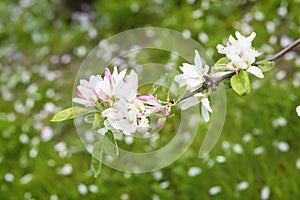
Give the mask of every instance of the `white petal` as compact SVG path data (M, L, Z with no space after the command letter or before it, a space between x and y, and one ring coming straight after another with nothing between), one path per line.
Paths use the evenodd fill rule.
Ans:
M192 78L197 78L199 76L199 72L196 66L186 63L183 63L183 66L180 67L181 71L188 76Z
M130 135L136 132L136 128L137 128L135 124L134 123L130 123L128 120L124 119L122 120L121 120L117 122L116 121L117 127L121 130L122 130L125 135Z
M256 33L254 32L253 32L250 34L251 35L246 38L250 41L248 42L252 42L255 37L256 37Z
M208 74L209 70L209 66L207 65L205 65L204 68L205 74Z
M205 122L207 122L211 119L210 118L208 111L204 105L203 103L201 107L202 111L202 115Z
M127 99L134 99L136 96L138 85L138 77L136 73L135 73L132 69L130 74L126 76L124 81L120 81L120 82L115 89L114 94L119 97Z
M225 54L225 47L223 46L224 45L218 44L216 48L217 48L218 52L222 54Z
M203 98L204 97L206 96L202 93L200 92L198 93L197 93L193 96L196 97L199 99Z
M195 66L200 67L202 67L202 63L201 58L197 50L195 50L195 54L194 61Z
M99 135L104 135L108 130L108 128L106 127L104 127L102 128L98 130L97 129L97 133L101 134Z
M300 105L296 107L296 111L298 116L300 117Z
M73 100L72 101L79 104L85 105L89 103L90 102L86 100L81 98L73 98Z
M176 75L174 79L179 85L181 87L185 85L186 85L186 80L187 80L190 78L188 77L184 74L178 74L180 75Z
M203 98L201 101L202 105L210 112L213 112L211 108L210 103L208 98Z
M264 78L264 76L260 68L259 68L255 66L252 66L248 68L247 72L248 72L254 75L259 78Z
M88 88L81 85L80 85L76 88L78 88L78 90L82 95L84 97L87 99L92 98L94 99L95 95L92 90Z
M190 97L186 99L181 102L181 109L184 110L185 110L199 103L197 98L193 97Z

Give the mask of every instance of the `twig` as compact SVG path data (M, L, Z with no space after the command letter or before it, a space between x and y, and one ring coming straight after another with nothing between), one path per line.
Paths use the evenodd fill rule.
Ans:
M182 98L178 100L178 102L182 101L188 98L193 96L197 93L199 93L207 89L211 88L214 90L216 89L219 84L219 83L228 78L230 78L236 74L236 72L233 72L219 77L215 77L205 76L206 81L204 83L201 87ZM255 62L251 65L255 66L259 66L261 63L269 61L275 61L291 50L295 47L300 44L300 38L299 38L293 42L289 45L284 48L272 56L266 59L256 62Z

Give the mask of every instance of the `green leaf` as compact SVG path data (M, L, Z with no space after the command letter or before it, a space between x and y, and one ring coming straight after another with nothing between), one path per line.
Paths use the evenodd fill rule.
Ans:
M96 178L100 175L101 171L102 162L103 146L103 140L102 140L98 141L98 142L94 144L92 154L92 164L94 172L94 178Z
M108 155L114 158L118 157L118 147L116 141L115 141L113 133L110 131L109 131L105 134L103 142L104 150Z
M101 124L103 120L102 116L98 113L95 113L92 126L92 129L96 129L96 128L100 127Z
M269 62L264 62L259 65L260 68L262 72L266 72L272 70L273 69L275 64L274 61L267 61Z
M232 88L230 79L225 79L222 81L225 88L225 89Z
M162 87L162 91L166 94L167 94L173 82L173 78L174 79L172 75L170 74L166 74L164 82Z
M223 57L219 59L215 64L216 65L224 65L231 60L227 57Z
M58 122L70 119L87 114L88 113L89 113L93 111L86 108L78 107L72 107L61 111L53 116L53 117L50 121L54 122Z
M239 73L231 77L230 82L233 89L236 92L240 95L242 96L243 95L249 94L251 90L251 87L249 78L248 73L244 70L240 70Z

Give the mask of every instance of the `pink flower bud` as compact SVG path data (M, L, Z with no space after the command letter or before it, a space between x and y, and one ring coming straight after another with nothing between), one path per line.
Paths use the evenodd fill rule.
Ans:
M170 108L166 106L167 107L163 107L162 112L162 114L166 117L170 115Z
M138 99L150 105L158 105L160 104L159 100L150 94L141 94L137 96Z

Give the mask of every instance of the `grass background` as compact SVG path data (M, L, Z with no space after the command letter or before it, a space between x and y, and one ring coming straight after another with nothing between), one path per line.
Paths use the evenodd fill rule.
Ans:
M82 145L72 122L53 124L48 121L57 110L71 106L72 87L76 72L87 53L103 39L118 33L135 27L154 26L169 28L189 34L203 46L214 60L219 59L215 46L237 30L245 34L254 31L258 34L253 45L264 54L259 58L266 58L300 36L300 1L201 1L197 0L179 1L164 0L126 1L117 0L113 1L103 0L96 1L70 0L61 1L55 0L1 0L0 5L0 92L0 199L168 199L261 199L262 188L270 188L269 199L300 199L300 149L299 140L300 120L295 111L296 106L300 104L300 64L299 47L276 63L276 69L265 75L265 79L261 80L252 77L253 91L247 96L241 98L231 91L227 91L227 115L224 130L218 142L207 159L198 159L197 154L202 141L200 133L189 150L178 160L171 165L157 172L141 174L132 174L120 172L104 166L101 175L98 179L93 179L90 167L90 156ZM201 169L201 173L193 177L188 173L192 166ZM209 191L213 186L219 186L222 190L213 196ZM236 185L245 181L249 186L243 190L239 190ZM62 168L73 168L67 176L59 173ZM48 140L41 136L50 132L53 137ZM226 162L220 162L219 156L225 156Z

